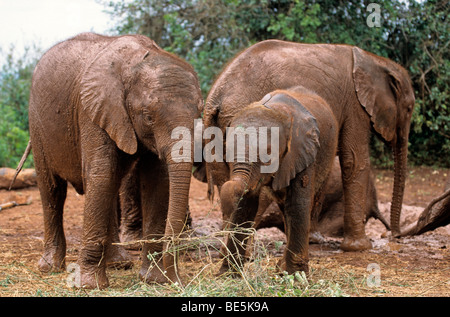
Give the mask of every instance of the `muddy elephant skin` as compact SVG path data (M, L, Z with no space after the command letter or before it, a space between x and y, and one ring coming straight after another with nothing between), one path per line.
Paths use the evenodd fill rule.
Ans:
M313 209L317 214L311 214L310 237L310 242L316 242L320 243L323 239L322 235L333 237L343 237L344 198L341 173L338 156L333 162L333 166L324 188L323 202L315 202L321 204L316 208ZM276 227L285 232L283 215L269 193L263 189L259 198L258 211L255 220L254 229L259 229L269 227ZM372 217L381 221L388 231L391 227L379 211L378 204L377 194L373 175L370 176L367 198L367 213L365 219L365 224Z
M300 85L315 92L329 104L339 125L339 138L338 153L342 170L345 203L344 238L341 248L346 251L364 250L373 247L365 233L364 220L366 213L367 190L370 172L369 145L370 132L374 131L386 142L392 146L394 155L394 181L391 211L391 226L394 237L400 234L399 220L403 198L407 158L407 148L411 117L415 100L411 82L406 70L392 61L375 55L354 46L326 44L305 44L274 40L267 40L256 44L240 53L226 66L213 85L206 100L204 114L204 127L216 126L224 130L239 111L248 105L258 100L271 91ZM220 169L220 163L212 162L206 164L206 172Z
M193 130L193 120L199 117L202 106L202 99L196 74L191 66L184 61L160 48L149 38L139 35L110 37L89 33L84 33L56 45L46 52L38 63L33 75L29 111L30 134L44 213L44 251L38 265L42 271L59 270L64 268L66 246L62 223L63 219L63 207L66 196L67 182L71 183L79 194L85 194L84 218L82 244L79 258L82 288L103 288L109 285L105 270L105 263L109 253L117 206L119 188L122 178L138 158L143 216L143 237L147 239L165 236L169 240L181 232L185 218L192 166L192 162L174 162L170 151L175 141L171 137L171 131L178 125ZM157 265L150 271L146 254L169 249L169 241L144 245L140 277L148 282L178 281L177 268L173 252L167 252L157 261Z
M229 255L224 258L221 272L232 270L237 266L242 265L246 249L245 235L233 231L250 226L255 217L262 188L269 189L272 196L283 211L285 222L287 245L283 256L278 265L280 270L291 274L298 271L309 271L309 257L308 252L310 217L316 200L322 196L322 190L335 157L338 138L338 125L328 104L314 93L301 87L297 87L287 90L277 90L266 95L262 100L242 109L230 123L230 127L263 127L278 128L279 134L278 159L280 164L275 172L260 172L264 162L260 155L256 163L249 160L249 143L246 144L246 162L233 161L228 163L230 174L229 180L220 185L220 198L224 221L230 231L227 241L227 251ZM274 147L267 142L268 152L274 151ZM227 142L235 142L228 139Z

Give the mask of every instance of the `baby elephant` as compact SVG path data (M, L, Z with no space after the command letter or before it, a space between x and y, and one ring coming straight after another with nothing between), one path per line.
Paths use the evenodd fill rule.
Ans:
M295 87L288 90L276 90L266 95L262 100L249 105L239 112L231 122L230 128L243 128L247 131L252 128L257 131L259 150L256 161L251 159L252 142L245 142L245 159L236 154L232 160L227 159L230 179L220 186L220 198L224 221L230 229L250 227L258 209L258 200L262 187L269 188L274 199L283 211L286 225L287 246L278 268L291 274L297 271L304 271L308 274L308 252L310 216L315 201L319 199L336 155L338 132L338 125L328 104L315 93L302 87ZM235 230L231 230L227 240L227 248L229 256L225 257L220 272L222 273L242 265L242 259L245 254L246 235ZM235 142L227 135L227 157L230 142ZM271 152L272 162L268 162L267 154ZM271 132L266 139L262 133ZM266 172L270 165L272 171ZM275 158L274 153L279 153Z

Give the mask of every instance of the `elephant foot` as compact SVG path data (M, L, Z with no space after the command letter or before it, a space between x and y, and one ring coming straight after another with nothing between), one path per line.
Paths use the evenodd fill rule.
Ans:
M139 250L141 246L139 242L135 242L142 239L142 234L140 230L134 230L126 228L121 232L119 236L120 240L124 245L123 247L127 250Z
M109 253L107 257L107 266L111 268L122 269L131 269L133 266L133 261L131 257L125 249L124 247L116 245L112 245L110 248Z
M296 263L287 263L285 256L283 256L278 262L276 266L277 270L281 275L285 272L289 274L294 274L295 272L299 272L303 271L307 275L309 275L309 261L308 259L300 258L300 256L296 257Z
M241 278L242 276L240 272L235 268L230 267L229 265L224 263L220 268L219 271L214 275L218 277L225 276L230 276L233 278Z
M56 256L54 252L45 252L39 260L38 263L38 268L41 272L45 273L54 272L63 272L65 269L65 257L63 256Z
M142 281L148 284L159 284L174 283L178 283L179 285L183 285L182 281L181 281L176 273L172 270L174 272L169 272L165 270L159 265L155 264L154 266L148 267L143 266L140 271L139 276Z
M309 243L314 244L322 244L326 242L326 240L322 234L318 231L313 231L315 232L311 232L309 236Z
M340 248L344 251L350 251L348 252L357 251L361 251L365 250L372 249L372 244L368 237L366 236L365 236L361 238L354 238L344 237L344 239L340 246Z
M81 276L81 287L85 289L104 289L108 287L109 287L109 282L104 269L98 268L98 269L86 271L84 273L82 269Z

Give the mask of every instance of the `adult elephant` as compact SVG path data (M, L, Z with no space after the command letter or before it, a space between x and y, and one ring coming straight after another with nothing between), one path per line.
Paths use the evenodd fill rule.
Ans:
M224 130L238 112L247 105L260 99L270 91L300 85L317 93L330 105L339 125L339 140L338 151L342 173L345 200L344 239L340 248L348 251L370 249L372 244L365 234L364 223L366 212L366 196L370 173L369 148L369 137L372 127L382 139L393 146L395 176L391 212L391 226L393 235L397 237L400 233L399 222L404 190L407 161L407 150L410 122L414 104L414 94L409 77L405 69L388 59L374 55L355 46L326 44L304 44L274 40L268 40L256 44L245 50L229 63L214 83L207 98L204 111L204 127L216 126ZM207 164L206 171L210 184L223 177L218 171L226 169L221 162L212 162Z
M105 270L105 260L112 235L111 222L115 220L119 189L122 178L138 158L142 197L144 238L159 238L165 234L167 241L144 245L143 262L140 275L147 282L179 281L174 253L169 250L169 240L180 233L184 224L192 167L192 160L186 162L175 160L171 155L171 149L177 140L172 140L171 133L174 128L181 126L193 130L193 120L199 116L202 108L202 99L196 74L191 66L179 58L161 49L149 38L139 35L108 37L89 33L85 33L55 45L39 61L33 74L29 110L30 135L44 214L44 251L38 267L43 271L64 268L65 242L63 227L63 206L66 196L67 182L71 183L78 193L87 195L85 201L82 246L79 257L82 286L88 288L104 288L109 285ZM148 253L161 252L166 251L153 269L149 269Z

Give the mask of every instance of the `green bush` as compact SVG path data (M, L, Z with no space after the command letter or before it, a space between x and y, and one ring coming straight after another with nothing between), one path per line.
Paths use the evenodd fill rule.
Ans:
M13 46L7 53L0 49L0 54L5 62L2 66L0 76L0 167L10 167L15 168L20 160L24 152L29 140L28 115L28 104L32 73L36 63L37 59L31 56L37 56L38 49L33 48L33 53L30 48L25 49L23 56L15 57L16 52ZM32 154L25 163L24 167L32 167L33 163Z
M410 162L417 165L432 165L450 168L450 110L448 105L450 97L450 34L449 19L450 7L445 0L377 1L380 6L381 27L368 27L366 20L370 12L366 8L371 1L358 0L339 2L328 0L261 0L145 0L121 1L103 1L116 24L112 33L139 33L149 36L165 49L185 58L197 71L205 98L214 80L226 63L238 52L259 41L271 38L311 43L344 43L358 46L373 53L390 58L403 66L409 71L416 97L416 103L411 125L409 154ZM0 166L16 166L28 142L28 99L32 73L36 60L37 50L27 50L21 58L14 58L14 48L6 53L0 50L0 54L7 59L0 72ZM379 139L372 139L371 152L374 164L383 167L392 166L392 154ZM33 164L29 158L27 165Z

